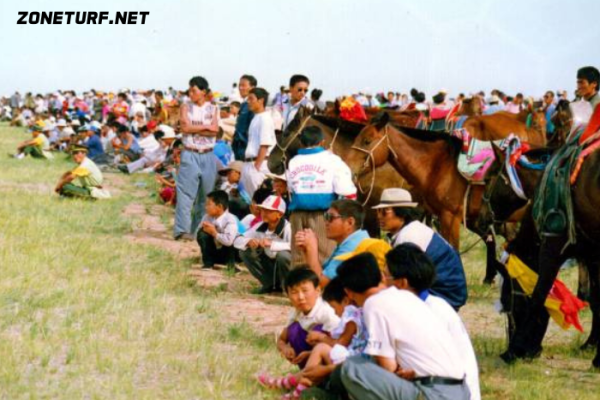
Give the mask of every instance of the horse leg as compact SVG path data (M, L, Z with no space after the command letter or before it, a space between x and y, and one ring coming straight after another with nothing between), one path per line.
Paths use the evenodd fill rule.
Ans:
M578 260L578 282L577 297L584 301L588 301L590 294L590 283L591 285L589 271L584 261Z
M583 263L589 278L589 302L592 313L592 325L589 337L581 347L584 350L592 347L596 347L600 345L600 266L600 260L596 257L587 257ZM600 360L597 355L595 359Z
M460 251L460 226L461 222L460 215L456 215L450 212L442 212L439 217L440 219L440 232L441 236L445 238L451 246L455 248L458 251Z
M564 257L562 256L561 251L567 239L561 235L557 237L545 237L540 246L538 279L530 301L529 307L527 307L526 316L524 323L518 326L514 336L514 340L510 343L509 349L500 356L505 362L510 363L515 361L519 358L534 358L540 355L542 350L541 345L548 326L549 319L549 315L545 307L545 301L557 276Z
M484 279L484 284L493 284L496 275L498 271L498 264L500 264L497 259L496 254L496 240L494 236L490 231L483 237L486 248L486 271Z

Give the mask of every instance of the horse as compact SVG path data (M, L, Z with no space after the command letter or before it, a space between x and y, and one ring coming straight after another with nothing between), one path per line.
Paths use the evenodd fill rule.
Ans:
M526 142L535 147L544 147L546 144L546 121L544 113L538 110L530 111L525 110L517 114L501 111L488 115L473 116L466 119L462 127L469 132L470 136L476 139L484 141L491 141L504 139L512 133L519 137L522 141ZM531 120L530 127L528 121Z
M392 125L386 113L382 113L375 118L360 132L345 159L354 175L360 178L366 172L388 162L408 181L422 198L425 209L438 216L440 223L440 233L454 248L459 249L460 241L460 224L463 219L467 227L475 232L481 237L487 236L487 232L480 231L473 225L480 206L484 187L480 185L472 186L458 169L457 160L462 144L461 140L448 134L407 128L399 128ZM491 283L496 273L493 267L495 260L495 242L485 239L488 260L485 281Z
M572 117L569 100L561 99L556 106L555 112L551 119L552 122L555 128L554 133L548 142L548 146L558 148L564 146L566 142L566 139L570 132L572 124Z
M277 139L277 145L273 149L268 159L268 166L270 171L277 174L283 174L289 160L296 154L301 146L299 139L299 133L307 126L318 126L324 132L326 146L344 160L354 140L365 125L322 115L314 115L305 107L301 107L295 117L288 126L285 132L279 133ZM364 225L366 230L373 236L379 236L379 226L376 213L370 208L379 203L380 195L386 187L400 187L410 190L410 186L402 176L388 163L369 172L357 181L358 193L358 199L365 207L366 215Z
M474 96L472 97L463 99L460 106L458 110L455 114L456 117L464 116L468 116L468 117L481 115L483 110L483 103L482 99L478 96Z
M548 325L548 314L544 307L544 303L561 266L567 258L575 257L580 263L580 292L583 285L582 279L589 278L589 300L592 313L592 328L589 336L582 348L596 347L596 354L592 363L595 368L600 368L600 216L597 211L600 206L600 153L596 152L590 155L583 164L578 180L571 188L575 229L577 242L564 249L564 241L561 237L544 235L540 233L532 220L530 206L517 237L509 244L508 251L516 254L533 269L538 272L539 277L533 293L527 304L514 310L518 315L508 349L501 356L503 360L510 363L522 358L530 358L538 356L542 350L542 341ZM500 202L515 202L504 195L497 188L491 197L496 204ZM523 185L530 196L535 193L530 184ZM581 268L582 263L585 269Z

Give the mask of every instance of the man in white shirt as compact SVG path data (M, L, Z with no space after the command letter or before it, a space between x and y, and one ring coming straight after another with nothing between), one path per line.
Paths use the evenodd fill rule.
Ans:
M291 260L291 225L284 217L286 209L286 204L283 198L272 194L259 206L263 222L251 228L234 241L234 246L239 249L241 258L250 272L262 285L258 293L262 294L281 291L282 283L290 268Z
M273 120L270 112L264 108L268 101L269 94L264 88L253 88L248 97L248 107L254 116L250 125L248 135L248 143L245 151L244 166L242 171L241 180L243 186L250 198L266 178L265 174L269 172L267 164L267 158L276 144L276 140Z
M372 357L372 361L359 356L350 358L342 366L342 382L352 398L366 400L418 399L420 395L429 400L469 400L469 392L464 381L466 369L462 358L450 337L445 326L428 305L412 292L394 287L387 288L382 283L382 277L375 257L369 253L362 253L344 262L339 268L337 273L350 299L363 309L364 320L369 334L369 341L364 352Z

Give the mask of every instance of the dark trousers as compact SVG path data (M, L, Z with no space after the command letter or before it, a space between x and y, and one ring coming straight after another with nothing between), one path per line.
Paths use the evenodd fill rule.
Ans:
M223 264L233 268L235 261L235 248L232 246L222 246L218 249L215 242L215 238L209 235L200 229L197 235L197 241L201 249L201 253L203 262L203 267L208 268L212 268L216 264Z
M269 258L261 248L255 249L247 249L240 252L240 257L250 272L261 284L264 289L279 289L283 287L283 281L290 269L291 265L291 253L288 251L282 251L278 252L275 259Z

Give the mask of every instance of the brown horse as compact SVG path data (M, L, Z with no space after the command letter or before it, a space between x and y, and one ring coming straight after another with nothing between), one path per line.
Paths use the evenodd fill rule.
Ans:
M487 233L478 231L472 226L481 204L484 186L471 186L458 170L457 159L463 141L446 134L406 128L397 128L390 124L387 114L382 113L363 129L345 159L353 173L359 178L371 168L379 166L389 162L408 182L421 197L426 209L440 218L440 233L454 248L459 249L460 241L459 237L461 221L466 219L467 227L483 237ZM485 280L490 283L495 275L494 263L495 257L495 244L487 241L488 263Z
M465 122L463 126L473 138L486 141L491 141L504 139L512 133L519 137L523 141L528 143L534 147L544 147L546 144L546 120L543 111L523 111L517 114L501 111L493 114L469 117ZM527 121L531 117L531 126L528 126Z
M566 139L570 132L572 125L572 115L569 100L561 99L557 104L554 115L552 119L555 129L553 134L548 143L548 147L558 148L564 146Z
M324 132L326 147L345 160L355 138L365 125L320 115L314 115L306 107L301 107L293 120L288 126L285 132L279 134L277 139L278 143L268 158L268 166L270 171L277 174L283 174L288 161L295 155L300 147L299 134L302 129L309 126L318 126ZM358 192L358 200L365 205L366 216L365 221L365 227L371 235L376 235L379 231L379 227L375 212L370 208L378 203L383 190L388 187L401 187L410 190L410 186L402 176L389 164L385 163L378 168L365 173L357 182Z
M474 96L472 97L463 99L459 108L455 115L456 117L465 116L477 116L482 114L483 107L483 103L482 99L478 96Z

